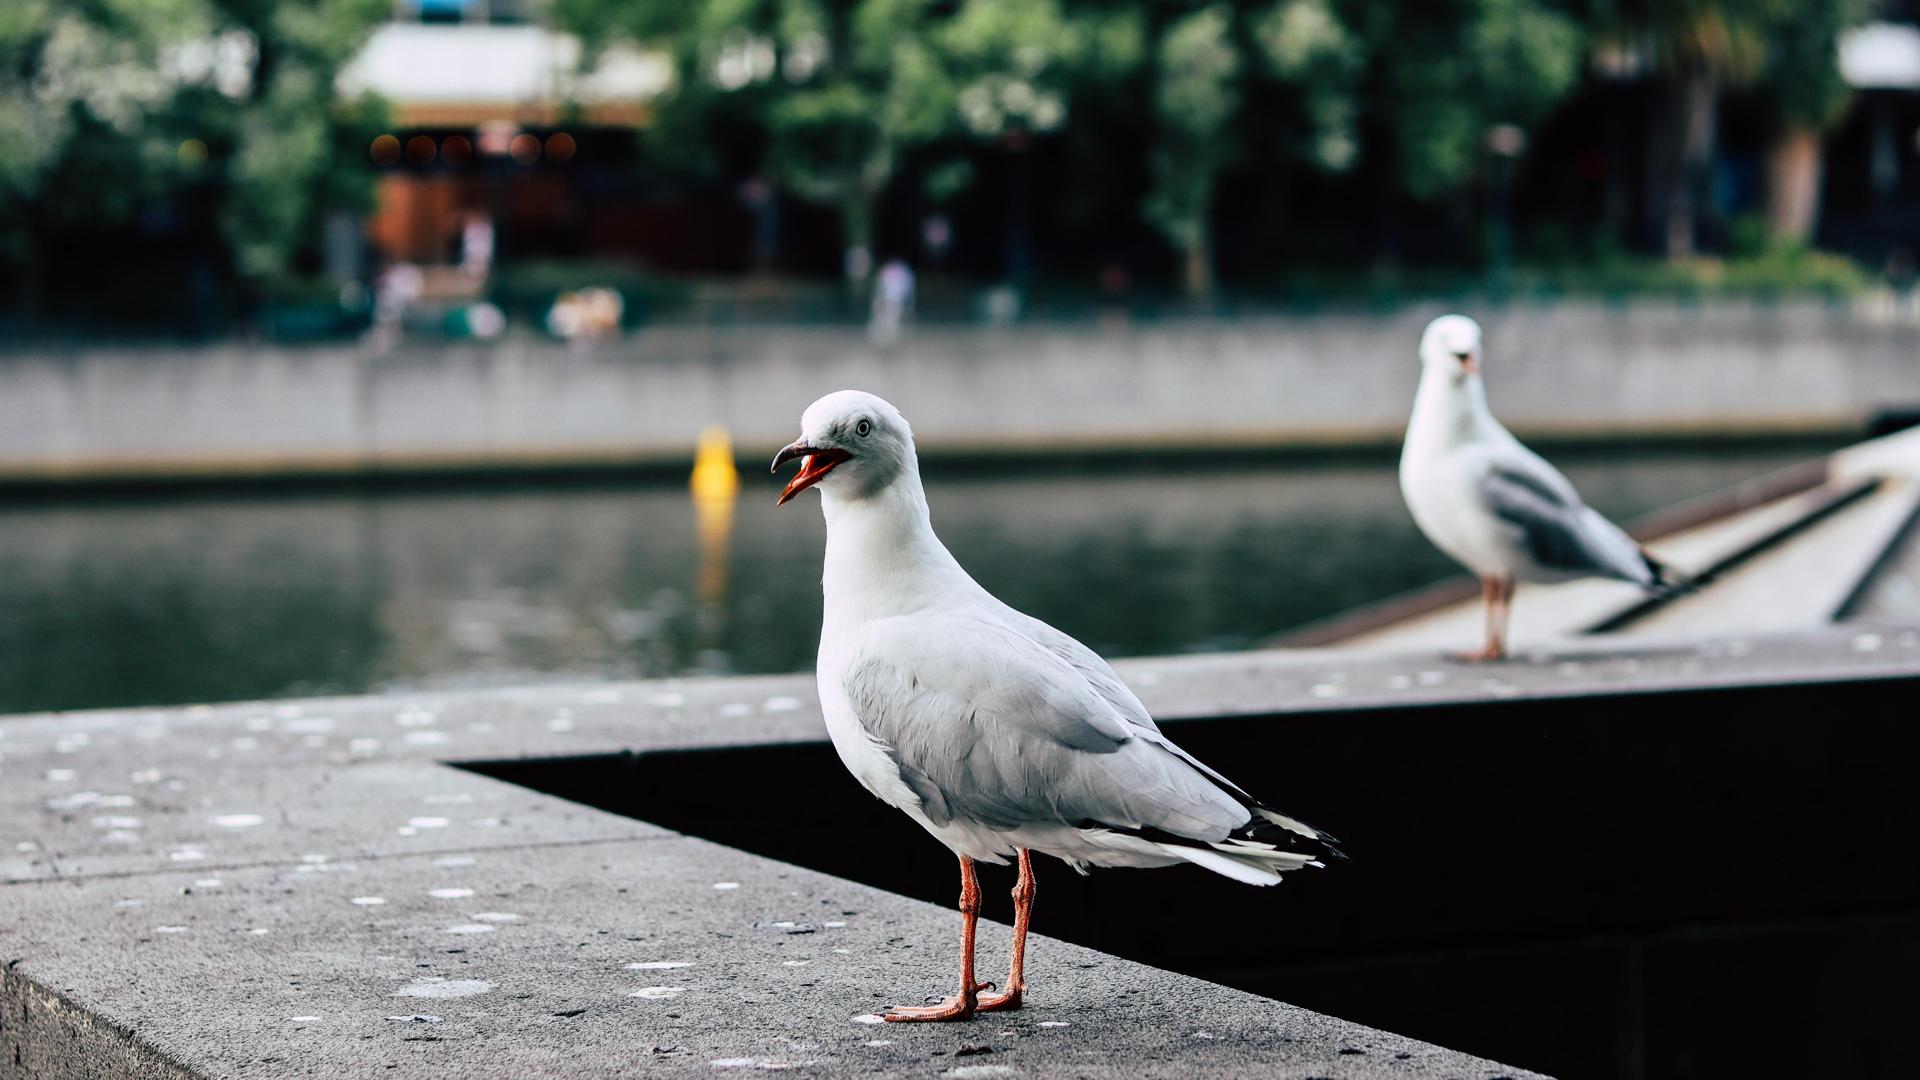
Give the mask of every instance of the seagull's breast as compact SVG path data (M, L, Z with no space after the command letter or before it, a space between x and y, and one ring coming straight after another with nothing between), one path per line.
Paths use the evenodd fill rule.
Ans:
M824 632L816 668L818 693L830 739L842 763L863 787L882 801L906 812L926 825L919 798L904 781L897 764L886 747L877 742L859 722L845 688L845 676L853 659L851 648L830 640L831 630Z
M1404 497L1419 529L1441 550L1479 575L1513 573L1512 563L1517 556L1509 531L1485 504L1479 489L1485 474L1485 459L1470 446L1439 453L1411 456L1403 460L1400 478Z

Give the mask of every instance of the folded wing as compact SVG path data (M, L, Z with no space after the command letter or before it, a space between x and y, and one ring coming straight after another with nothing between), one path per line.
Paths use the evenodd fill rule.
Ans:
M1492 514L1518 531L1530 556L1540 565L1569 573L1610 577L1651 586L1656 573L1637 543L1597 512L1586 506L1563 476L1544 462L1530 455L1497 458L1490 466L1480 485L1480 496Z
M891 754L935 825L960 817L1003 830L1034 823L1149 828L1195 840L1220 840L1248 820L1249 810L1180 755L1146 738L1073 667L999 618L920 614L873 623L846 677L847 696L862 727Z

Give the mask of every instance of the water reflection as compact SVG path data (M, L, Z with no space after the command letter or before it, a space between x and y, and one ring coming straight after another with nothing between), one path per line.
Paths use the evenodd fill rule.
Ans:
M698 540L699 562L695 585L697 608L694 614L700 644L693 670L704 672L724 671L728 665L725 643L727 585L729 574L731 539L740 484L728 435L723 428L711 427L701 433L689 485Z
M532 488L14 503L0 509L0 712L562 679L655 676L698 671L775 672L811 666L818 618L822 521L810 498L776 511L773 480L722 500L716 492L695 500L680 484ZM1455 572L1415 532L1400 502L1391 461L1352 464L1025 475L936 472L928 479L936 525L963 564L997 594L1114 655L1246 647L1276 632ZM1565 457L1574 480L1604 512L1629 517L1809 456L1801 449Z

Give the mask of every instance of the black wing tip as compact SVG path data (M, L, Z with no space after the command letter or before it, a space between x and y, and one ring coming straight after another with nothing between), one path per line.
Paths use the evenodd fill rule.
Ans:
M1663 598L1691 593L1711 583L1716 576L1710 571L1689 575L1683 575L1670 566L1643 550L1641 556L1653 579L1650 591Z
M1316 836L1309 837L1266 820L1256 814L1253 821L1230 833L1231 837L1265 843L1287 852L1340 862L1351 862L1351 858L1341 850L1331 836L1316 829ZM1164 844L1211 850L1213 844L1204 840L1183 836L1150 826L1119 826L1088 819L1079 823L1078 828L1104 830Z
M1253 819L1234 834L1244 838L1272 844L1283 849L1340 862L1352 862L1351 858L1341 848L1342 841L1327 831L1260 804L1249 804L1248 809L1253 812ZM1268 819L1263 813L1276 814L1311 832L1310 836Z

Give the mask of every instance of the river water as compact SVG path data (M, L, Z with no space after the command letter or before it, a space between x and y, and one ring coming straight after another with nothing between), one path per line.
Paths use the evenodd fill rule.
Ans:
M698 511L684 484L634 481L452 488L20 498L0 505L0 712L478 686L534 681L796 671L810 667L817 638L823 524L812 495L775 510L776 483L749 468L740 498ZM1002 598L1114 656L1248 648L1277 633L1457 572L1413 530L1389 458L1283 464L1055 469L934 470L928 482L936 527L963 565ZM1815 447L1591 450L1556 455L1593 505L1626 519L1813 456Z

